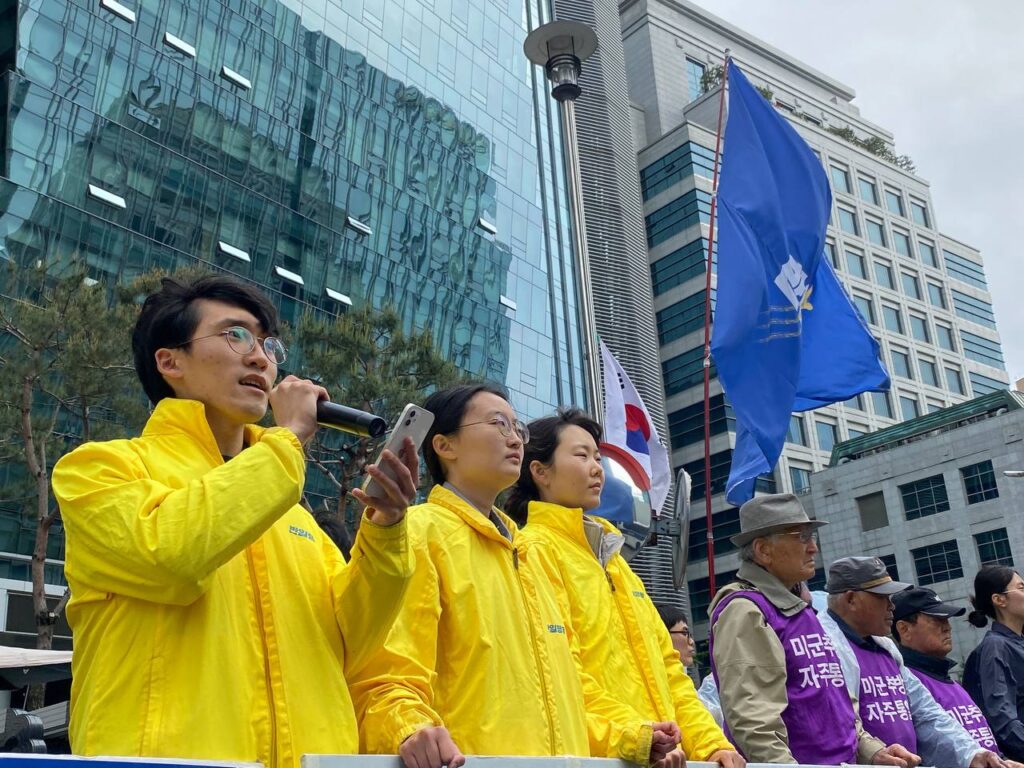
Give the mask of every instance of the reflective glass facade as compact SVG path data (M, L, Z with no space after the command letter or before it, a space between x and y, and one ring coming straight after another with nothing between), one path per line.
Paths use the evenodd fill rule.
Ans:
M507 383L525 416L537 416L558 403L583 400L569 240L556 119L541 78L521 55L527 25L542 22L545 9L516 0L498 4L474 0L281 3L274 0L123 0L28 0L6 8L18 21L2 33L4 130L0 201L0 253L9 258L84 259L92 272L127 278L147 269L199 262L255 280L276 294L288 319L305 303L336 309L327 289L359 303L396 303L409 327L432 328L442 349L468 372Z
M469 374L505 383L525 419L547 414L558 404L585 402L558 115L541 70L530 66L521 51L527 30L550 19L547 0L70 0L0 0L0 258L52 264L54 270L84 261L92 277L125 280L154 267L170 269L194 263L234 273L265 286L291 321L308 305L337 313L351 304L396 305L408 328L431 329L441 350Z

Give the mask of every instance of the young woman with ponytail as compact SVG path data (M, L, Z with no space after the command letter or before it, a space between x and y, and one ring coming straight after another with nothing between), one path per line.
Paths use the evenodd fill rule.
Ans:
M963 682L966 689L984 714L1005 757L1017 761L1024 761L1024 723L1021 719L1024 708L1024 580L1012 567L984 566L975 577L973 603L974 609L968 616L968 620L977 627L984 627L990 618L994 625L967 659Z
M664 625L643 584L619 553L622 538L609 522L584 514L599 505L604 478L599 447L601 425L576 408L529 423L531 441L525 448L519 479L512 489L505 508L517 522L526 523L520 538L539 560L568 609L572 632L579 639L582 668L603 690L645 719L678 723L683 747L659 768L681 764L684 759L715 762L726 768L742 768L744 762L697 696Z

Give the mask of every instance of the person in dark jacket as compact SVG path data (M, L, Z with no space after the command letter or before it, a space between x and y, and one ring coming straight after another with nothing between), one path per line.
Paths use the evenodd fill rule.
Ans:
M1011 760L1020 761L1024 758L1024 722L1020 719L1024 703L1024 615L1024 579L1011 568L1003 566L985 566L976 576L972 601L974 609L967 618L975 626L984 627L989 619L993 620L993 627L969 656L965 667L964 686L985 716L1004 755Z
M966 691L950 674L957 662L947 657L953 646L950 618L963 616L966 612L965 608L941 601L932 589L916 587L893 596L893 634L905 664L929 691L940 706L959 722L984 749L999 752L998 746L991 729L984 716Z

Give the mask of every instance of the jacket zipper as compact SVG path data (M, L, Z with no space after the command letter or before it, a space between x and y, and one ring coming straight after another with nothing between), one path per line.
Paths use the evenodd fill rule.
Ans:
M270 766L277 766L277 734L276 713L272 686L268 644L266 634L265 619L261 599L261 593L251 549L247 548L246 553L255 596L255 609L259 628L264 660L264 669L267 693L270 730Z
M526 594L519 568L518 548L513 546L513 564L523 603L524 611L526 615L537 668L548 717L550 755L557 755L554 730L554 715L552 709L551 699L548 690L543 667L541 663L534 622L529 610Z
M635 643L628 643L630 650L649 696L656 712L660 717L659 706L659 696L651 687L649 664L657 663L656 659L646 663L642 662ZM613 598L624 630L628 638L629 632L626 611L621 604L619 598ZM617 591L609 571L604 569L606 577L613 593ZM672 713L667 719L674 720L676 715Z

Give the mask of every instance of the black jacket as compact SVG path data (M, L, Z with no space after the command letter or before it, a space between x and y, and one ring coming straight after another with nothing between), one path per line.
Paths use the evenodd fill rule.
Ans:
M1010 759L1018 761L1024 760L1024 723L1021 719L1021 714L1024 710L1024 639L1002 624L996 622L967 660L963 682L966 689L985 716L1005 756Z

